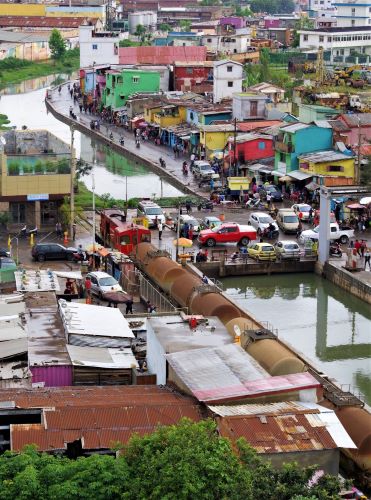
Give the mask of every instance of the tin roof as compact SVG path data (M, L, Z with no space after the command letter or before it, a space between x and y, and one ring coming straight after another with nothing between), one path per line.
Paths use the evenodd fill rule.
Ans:
M175 425L183 416L195 421L201 420L200 408L192 398L183 396L164 388L153 386L123 386L119 387L102 387L61 389L19 390L5 390L0 393L0 400L4 400L4 393L8 393L10 397L9 401L15 400L17 408L21 399L27 408L45 406L43 413L43 424L23 425L11 425L11 449L20 450L27 444L35 443L41 451L64 450L69 442L80 439L84 449L108 449L116 442L126 443L134 432L143 435L154 431L158 425Z
M238 130L242 132L247 132L252 131L256 129L261 129L274 126L283 125L281 124L285 123L279 120L262 120L262 121L240 122L237 125Z
M188 62L202 62L206 60L206 55L207 51L206 47L194 46L141 46L137 47L129 47L119 48L119 64L172 64L177 61Z
M73 28L77 28L82 25L87 18L79 17L61 17L29 16L0 16L0 27L19 27L26 28L30 27L57 28L61 29ZM98 20L93 18L88 21L94 25Z
M92 367L110 369L122 369L139 368L138 364L130 348L123 348L119 349L115 348L85 347L71 345L67 345L67 350L71 359L72 365L79 367Z
M333 161L337 161L348 160L353 158L353 156L344 154L337 151L319 151L311 153L298 156L300 160L304 160L313 163L319 163Z
M354 443L341 424L334 411L313 403L289 402L282 402L278 403L231 406L209 406L210 410L219 415L218 421L221 434L234 440L243 437L260 453L274 453L331 449L339 447L350 448L356 448Z
M371 113L358 113L356 114L345 114L341 115L339 119L343 121L350 127L358 127L359 125L364 126L371 126ZM371 29L371 25L369 28Z

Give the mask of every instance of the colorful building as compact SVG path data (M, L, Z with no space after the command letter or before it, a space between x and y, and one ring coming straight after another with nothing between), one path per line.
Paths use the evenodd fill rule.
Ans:
M146 108L144 114L145 120L149 123L155 124L159 125L160 129L165 129L171 126L178 125L186 121L186 108L183 106L169 104L169 105L150 107Z
M275 167L274 171L279 175L283 175L299 169L299 165L298 157L304 154L319 151L328 150L332 149L332 136L333 132L331 127L320 127L315 125L311 125L298 122L298 123L287 125L280 128L277 140L275 143Z
M70 159L71 155L69 146L45 130L34 130L17 131L12 130L1 133L6 142L0 149L1 180L0 189L0 211L10 213L10 225L15 224L18 228L20 224L26 224L31 227L54 227L59 217L59 209L65 197L69 195L71 186Z
M206 152L206 157L208 158L213 155L218 151L223 151L227 143L228 139L233 133L235 128L233 124L227 124L210 125L200 125L200 135L199 144Z
M173 75L173 89L177 91L191 91L197 93L213 92L213 61L205 61L203 62L177 62L174 64Z
M339 114L339 110L329 107L325 106L304 104L298 104L299 112L298 116L300 121L304 123L310 123L321 120L330 120L335 118Z
M213 122L230 120L232 117L232 113L230 107L218 106L206 107L202 105L196 105L192 106L188 105L186 112L186 120L188 124L198 126L208 125L212 125Z
M299 156L299 167L300 171L305 173L310 174L314 177L314 182L320 185L332 186L341 185L349 185L354 183L355 171L355 157L332 150L330 151L319 151Z
M160 85L160 75L158 72L154 72L131 69L125 69L120 72L116 71L109 71L106 75L106 86L103 92L102 102L106 107L110 107L115 110L125 105L130 96L138 92L155 92L159 91Z
M273 137L267 135L251 134L252 133L238 135L236 138L236 157L240 163L244 163L251 162L266 158L274 157L274 144ZM230 137L228 141L228 147L232 160L234 157L234 138Z

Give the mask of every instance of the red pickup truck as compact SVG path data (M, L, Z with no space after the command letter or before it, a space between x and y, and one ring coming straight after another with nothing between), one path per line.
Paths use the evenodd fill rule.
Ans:
M234 223L224 223L212 229L207 229L200 231L198 238L199 243L206 246L211 247L215 246L217 244L233 242L243 246L247 246L251 240L255 240L257 234L255 228L249 225L241 225Z

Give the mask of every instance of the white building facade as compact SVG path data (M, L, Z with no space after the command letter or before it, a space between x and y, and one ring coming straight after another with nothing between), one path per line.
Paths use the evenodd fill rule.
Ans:
M129 35L126 33L116 33L100 31L95 31L94 26L85 25L87 26L80 26L79 31L80 59L80 67L82 68L102 64L119 64L119 42Z
M207 47L208 51L218 53L226 54L245 53L250 45L251 41L251 35L249 34L237 35L239 34L233 34L229 35L206 35L202 36L201 41L201 45Z
M334 5L337 9L337 26L342 27L360 27L371 26L371 0L339 0L334 3Z
M214 61L214 67L213 102L216 103L220 102L223 98L231 98L234 93L238 92L242 92L243 70L243 65L239 63L229 60Z
M370 26L341 28L337 27L333 28L299 31L300 37L300 49L309 52L318 52L319 47L322 47L324 51L329 53L329 61L332 63L345 63L356 64L354 63L366 64L370 62L371 58L371 24Z

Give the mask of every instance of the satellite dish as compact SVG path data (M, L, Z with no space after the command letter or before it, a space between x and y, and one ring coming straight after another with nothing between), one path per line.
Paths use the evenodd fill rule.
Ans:
M237 337L240 337L241 335L241 331L239 326L238 325L234 325L234 331Z
M0 140L3 145L6 145L6 138L5 140L4 136L0 136Z

